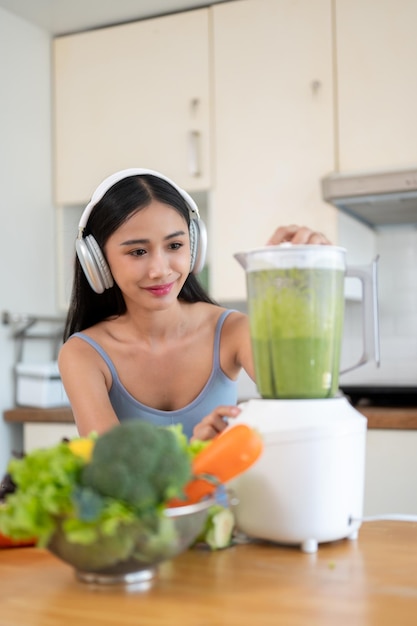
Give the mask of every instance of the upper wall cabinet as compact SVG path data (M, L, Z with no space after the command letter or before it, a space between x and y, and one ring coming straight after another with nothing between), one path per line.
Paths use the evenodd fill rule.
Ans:
M417 159L417 126L415 121L417 106L417 82L415 78L415 64L417 57L417 1L410 0L335 0L336 22L335 35L336 49L338 127L338 167L341 171L356 170L366 170L415 166Z
M83 204L88 201L94 189L103 178L117 170L129 167L143 167L159 170L190 191L206 189L210 186L209 103L209 30L208 9L203 9L57 38L54 43L55 151L55 195L57 204Z
M332 21L330 0L238 0L213 6L214 94L214 108L215 112L213 209L210 215L209 231L212 248L210 267L210 289L217 299L232 300L246 296L244 271L233 258L233 253L264 245L278 226L292 223L305 224L325 233L335 242L337 227L336 210L321 200L320 178L334 168L333 117Z

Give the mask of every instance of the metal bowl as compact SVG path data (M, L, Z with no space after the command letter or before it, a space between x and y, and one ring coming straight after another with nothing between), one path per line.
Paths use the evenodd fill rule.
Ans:
M139 521L137 529L130 526L122 527L115 538L102 535L92 544L84 545L68 541L60 526L55 532L48 545L48 550L57 557L74 568L77 579L83 582L104 585L112 584L149 583L155 577L158 564L175 557L190 547L202 531L208 514L208 510L215 502L213 497L195 504L165 509L162 523L164 533L158 532L153 536L148 532L144 533Z

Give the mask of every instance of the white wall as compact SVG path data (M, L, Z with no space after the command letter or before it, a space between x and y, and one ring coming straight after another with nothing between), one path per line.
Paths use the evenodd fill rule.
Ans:
M417 225L411 226L386 227L378 229L377 244L381 258L380 305L382 346L383 351L382 356L390 366L390 370L394 371L400 369L402 380L406 380L417 388Z
M378 282L381 354L381 364L379 369L372 363L341 377L341 382L352 384L367 384L417 386L417 226L398 225L394 226L379 227L374 233L374 250L369 252L369 261L375 252L379 255L379 278ZM361 351L361 311L359 303L348 302L346 312L344 354L344 366L354 362Z
M0 212L1 216L0 311L51 315L56 313L55 296L55 284L54 209L52 203L51 131L50 46L50 34L0 8L0 135L1 139L0 158ZM11 451L21 449L21 427L4 424L2 417L3 411L13 405L12 370L14 355L14 345L10 338L10 327L0 324L0 474L4 473Z

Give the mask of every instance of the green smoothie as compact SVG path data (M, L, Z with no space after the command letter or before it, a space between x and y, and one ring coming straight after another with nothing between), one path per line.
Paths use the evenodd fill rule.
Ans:
M291 268L247 272L248 303L257 388L261 396L266 399L283 398L332 398L338 390L339 371L344 311L344 271L332 269L298 269Z

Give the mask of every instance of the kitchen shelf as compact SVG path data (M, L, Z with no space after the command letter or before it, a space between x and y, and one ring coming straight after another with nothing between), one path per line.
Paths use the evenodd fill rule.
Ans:
M368 419L368 429L410 430L417 430L417 407L391 407L369 406L356 406L355 408Z
M19 407L4 411L4 421L11 423L74 423L74 419L72 411L69 407L43 408L25 407Z

